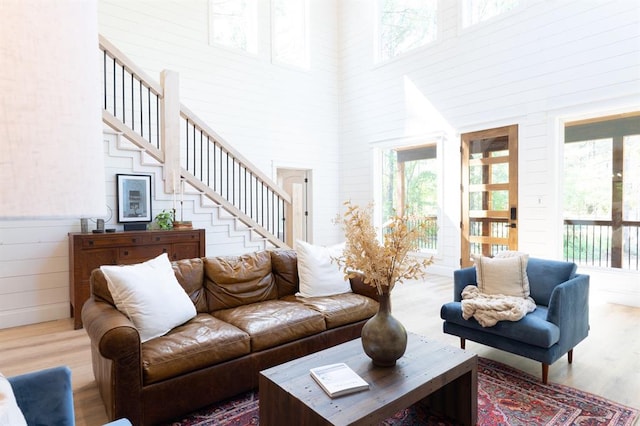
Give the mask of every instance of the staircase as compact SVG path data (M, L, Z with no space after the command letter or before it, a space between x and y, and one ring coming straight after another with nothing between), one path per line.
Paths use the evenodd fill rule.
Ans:
M167 71L163 72L160 84L148 76L104 37L100 36L99 43L102 56L103 122L128 141L117 141L118 149L139 150L143 161L154 163L161 168L160 178L164 180L164 195L169 198L178 191L178 185L184 185L186 192L199 195L201 201L197 209L211 210L218 220L233 221L235 230L241 229L264 242L264 247L287 247L285 232L285 217L291 206L290 196L252 164L191 111L179 102L177 74Z

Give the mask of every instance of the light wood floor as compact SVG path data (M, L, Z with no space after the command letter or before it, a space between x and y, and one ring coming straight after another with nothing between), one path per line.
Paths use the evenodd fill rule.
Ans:
M602 295L592 292L590 305L591 329L589 337L575 348L573 364L568 364L565 357L550 367L549 381L574 387L640 409L640 309L600 302ZM88 338L84 330L73 330L72 320L68 319L8 329L0 330L0 371L8 376L64 364L72 369L73 385L77 426L101 425L108 421L93 378ZM452 278L431 275L423 282L410 282L397 285L392 295L394 315L401 320L408 330L438 340L459 346L458 338L443 334L439 311L442 304L451 300ZM477 353L481 356L499 361L540 377L541 368L539 363L467 341L467 350Z

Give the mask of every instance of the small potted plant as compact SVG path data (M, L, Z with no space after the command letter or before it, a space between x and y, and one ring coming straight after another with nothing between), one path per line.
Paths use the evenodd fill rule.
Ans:
M164 210L162 210L162 212L158 214L155 218L156 223L159 228L164 230L168 230L173 228L173 216L171 212L168 212Z

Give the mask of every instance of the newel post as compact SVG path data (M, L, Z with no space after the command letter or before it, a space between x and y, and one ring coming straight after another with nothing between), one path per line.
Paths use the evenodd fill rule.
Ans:
M179 85L179 75L176 71L163 70L160 76L163 89L163 96L161 118L162 127L161 148L164 154L164 172L165 192L174 194L179 192L180 178L180 108Z

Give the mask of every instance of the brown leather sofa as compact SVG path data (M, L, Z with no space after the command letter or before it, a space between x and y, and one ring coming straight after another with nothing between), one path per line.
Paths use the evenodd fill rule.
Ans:
M101 269L94 270L91 277L91 297L82 308L82 320L90 339L94 375L109 419L128 418L134 425L153 424L179 418L200 408L257 387L259 372L264 369L359 337L364 324L378 309L375 290L357 279L351 280L352 292L324 297L302 298L294 295L298 290L297 255L292 249L256 252L239 257L198 258L174 262L173 267L178 280L196 306L197 316L163 336L141 343L137 330L128 318L116 309ZM238 267L228 268L230 262Z

